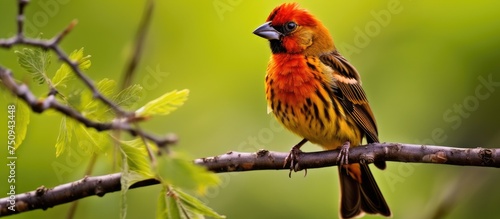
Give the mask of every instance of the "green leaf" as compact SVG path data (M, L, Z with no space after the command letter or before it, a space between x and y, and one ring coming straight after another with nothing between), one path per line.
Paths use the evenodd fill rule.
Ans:
M17 101L16 108L16 122L15 131L16 135L15 148L16 149L21 145L24 140L25 139L28 128L28 126L30 122L30 113L31 111L27 104L23 101Z
M169 216L168 211L169 207L167 207L167 198L165 186L162 189L158 198L157 205L156 214L156 218L159 219L171 219L167 216Z
M186 208L189 212L191 212L195 214L199 214L207 216L214 218L227 218L223 215L220 215L212 209L196 198L178 189L174 189L179 198L181 202Z
M61 120L59 132L55 147L56 149L56 157L58 157L63 153L65 149L70 143L71 142L74 124L73 125L74 121L70 119L68 119L65 115Z
M89 90L82 90L80 94L80 99L78 107L76 107L78 110L82 112L82 114L86 115L91 114L96 110L98 103L99 102L94 100L92 92Z
M178 198L171 194L167 194L167 203L168 217L166 218L175 219L181 218L180 209L179 211Z
M126 217L127 206L126 203L126 193L129 187L135 183L147 179L154 178L154 175L144 144L140 138L135 139L130 141L122 141L120 145L120 150L122 158L122 165L121 188L121 210L120 214L123 219Z
M94 129L88 128L85 125L75 121L74 126L74 133L79 147L83 150L90 153L93 153L97 151L102 150L105 145L108 145L107 139L107 135L108 134L99 132Z
M18 62L23 69L32 74L34 80L39 82L39 84L45 83L48 79L46 73L49 66L51 62L50 54L46 51L39 48L33 49L28 48L24 48L20 51L16 49L15 53L18 57Z
M203 195L208 187L217 186L220 182L219 177L214 173L209 171L205 168L200 166L193 163L191 159L186 156L179 153L173 153L167 156L159 157L158 162L158 172L163 181L164 182L175 185L179 187L186 188L191 190L195 190L199 194Z
M89 90L85 90L81 92L80 101L80 105L78 108L83 114L89 118L94 120L103 121L107 119L102 116L110 109L103 105L100 101L95 99L92 92ZM96 87L100 93L108 97L114 95L115 90L116 86L116 81L105 78L96 83Z
M179 106L183 105L186 100L190 90L185 89L180 91L175 90L166 94L165 94L158 98L149 102L145 105L136 111L136 117L148 117L154 115L166 115L178 108Z
M168 186L164 186L160 194L158 201L156 218L159 219L179 219L183 218L181 216L179 207L178 202L178 197L172 192L168 190Z
M102 93L102 94L106 96L110 96L114 94L114 91L116 86L116 82L107 78L105 78L101 80L95 85L98 91ZM81 94L81 101L80 99L81 106L81 110L84 110L90 108L94 108L89 106L89 105L93 105L95 102L99 102L94 99L93 93L89 90L83 90Z
M115 95L113 99L116 104L124 108L128 108L129 109L133 107L133 105L137 103L143 96L143 87L137 84L128 87L125 89L121 91L116 95Z
M157 207L157 219L203 219L207 216L220 219L227 218L223 215L219 215L219 214L196 198L180 190L169 185L164 185L163 189L159 197Z
M116 87L116 81L107 78L103 78L105 79L100 80L96 85L97 90L102 94L105 96L109 96L107 97L114 95Z
M122 162L122 173L120 181L121 183L121 209L120 214L122 219L126 218L127 207L127 203L126 194L127 193L130 186L137 182L147 179L152 178L153 177L147 177L142 174L135 171L131 171L129 167L129 163L127 162L127 158L123 155Z
M120 194L121 194L120 217L121 219L125 219L126 218L127 210L127 201L126 194L128 190L128 188L133 184L130 182L134 180L134 176L132 176L131 172L130 172L127 160L127 157L123 155L123 151L122 153L122 174L120 180L121 185L121 189Z
M129 172L133 172L132 177L128 182L130 183L128 186L136 182L144 179L153 178L155 174L153 173L150 161L144 143L141 138L137 138L129 141L121 141L120 149L124 158L126 158L127 167Z
M73 78L73 74L71 74L72 70L69 65L65 64L61 65L52 79L53 86L57 88L60 87L65 87L67 82ZM82 70L86 70L91 67L90 55L84 56L84 49L82 46L82 48L78 50L74 50L69 56L69 60L75 61L79 63L78 67Z

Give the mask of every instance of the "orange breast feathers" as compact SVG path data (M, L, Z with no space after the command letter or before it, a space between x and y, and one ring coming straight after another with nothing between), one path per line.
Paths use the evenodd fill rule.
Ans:
M279 100L283 104L287 104L292 105L304 102L306 98L311 96L317 90L321 80L316 80L321 78L320 72L315 71L309 66L313 63L309 63L304 55L294 54L274 54L271 58L268 66L266 78L266 90L269 106L274 110L270 101L275 101Z

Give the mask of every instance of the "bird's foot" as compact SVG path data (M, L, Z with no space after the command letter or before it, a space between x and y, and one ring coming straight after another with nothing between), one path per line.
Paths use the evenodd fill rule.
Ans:
M304 153L300 150L300 148L303 144L307 142L306 138L296 145L291 148L290 152L286 158L285 157L284 166L283 164L284 168L289 162L290 164L290 169L289 176L291 179L291 175L292 171L296 172L302 170L302 169L299 164L299 160L300 154ZM304 169L305 173L304 176L308 175L307 174L307 169Z
M337 163L342 166L347 165L348 163L349 150L350 146L350 143L351 142L347 141L341 146L339 154L337 157Z

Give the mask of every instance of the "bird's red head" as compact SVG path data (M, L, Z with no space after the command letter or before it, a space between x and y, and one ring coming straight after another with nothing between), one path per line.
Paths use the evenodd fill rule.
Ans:
M299 5L296 3L284 3L273 10L268 17L266 21L270 21L273 26L282 26L290 22L295 22L305 26L312 26L316 25L317 21L307 10L299 8Z
M309 55L316 55L324 53L331 52L334 48L333 42L329 33L322 23L306 10L299 7L297 3L284 3L273 10L267 18L267 22L256 29L253 33L269 40L273 54L280 53L297 53Z

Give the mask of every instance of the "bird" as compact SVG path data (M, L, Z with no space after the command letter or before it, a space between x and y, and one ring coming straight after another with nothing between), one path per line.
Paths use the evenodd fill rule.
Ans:
M358 163L348 163L348 148L361 145L364 137L369 144L379 142L377 126L374 115L369 105L366 94L361 85L360 75L354 66L347 61L338 51L328 29L312 14L307 10L302 8L296 3L284 3L273 9L265 23L256 28L253 33L269 41L271 52L271 57L268 64L265 79L265 89L268 108L275 116L277 120L289 130L304 139L293 147L285 163L291 161L291 169L297 164L301 146L308 141L321 147L325 150L341 149L339 157L340 163L338 167L341 194L339 216L343 218L354 218L361 217L365 214L379 214L383 216L391 216L391 212L366 162L362 160ZM386 166L384 161L375 161L375 166L383 170Z

